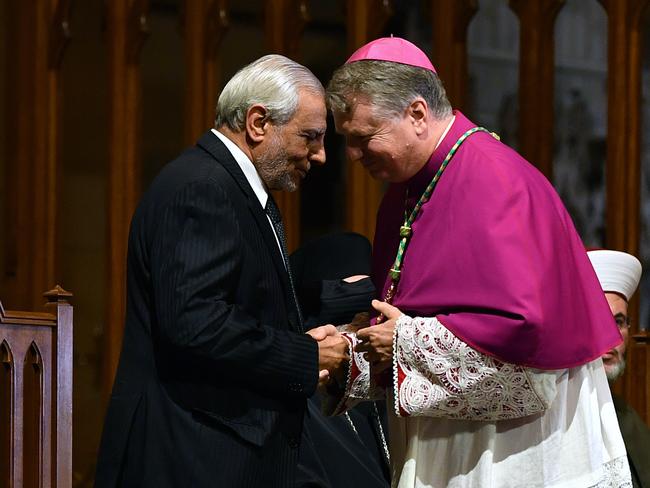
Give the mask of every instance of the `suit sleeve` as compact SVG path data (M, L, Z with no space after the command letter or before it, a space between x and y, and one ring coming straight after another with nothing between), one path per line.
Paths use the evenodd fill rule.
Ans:
M156 316L161 339L184 353L209 362L213 366L260 391L278 394L289 393L305 396L312 395L318 380L318 345L310 336L279 329L272 324L262 324L237 304L237 286L241 271L243 242L235 209L223 188L216 182L207 180L186 185L173 196L158 213L158 221L149 224L155 227L151 249L151 269Z

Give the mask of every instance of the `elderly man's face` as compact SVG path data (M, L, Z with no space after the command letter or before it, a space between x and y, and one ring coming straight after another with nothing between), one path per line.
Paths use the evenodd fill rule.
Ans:
M413 121L408 114L392 119L387 119L374 114L372 107L369 103L356 102L350 112L343 113L334 112L334 120L337 132L345 137L347 158L352 162L360 162L373 178L383 181L394 183L406 181L414 175L426 162L426 157L423 158L418 146L418 139L413 129Z
M615 293L606 292L605 295L613 315L616 321L623 338L623 342L603 355L602 358L607 377L610 381L614 381L621 376L625 367L625 354L627 343L629 337L628 318L628 304L624 298Z
M297 111L289 122L282 126L271 125L260 154L256 159L256 166L261 178L271 190L295 191L298 187L300 182L306 175L312 164L325 164L324 136L326 128L326 108L323 96L311 92L303 91L300 95Z

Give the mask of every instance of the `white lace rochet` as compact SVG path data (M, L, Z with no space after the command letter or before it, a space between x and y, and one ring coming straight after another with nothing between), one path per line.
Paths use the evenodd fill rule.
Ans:
M542 412L547 408L555 395L555 374L531 369L500 361L477 351L456 337L435 318L410 317L403 314L397 321L394 337L393 382L396 414L402 416L414 416L421 415L473 420L502 420L518 418Z
M397 320L394 336L393 363L393 383L396 414L400 416L426 416L476 420L502 420L522 417L542 412L546 409L555 396L555 373L529 369L500 361L477 351L456 337L434 317L426 318L403 315ZM371 374L370 366L361 353L353 352L358 342L356 334L346 329L340 329L350 346L350 359L347 383L337 400L325 408L327 414L334 415L339 414L352 407L360 401L381 398L385 393L383 388L377 384Z

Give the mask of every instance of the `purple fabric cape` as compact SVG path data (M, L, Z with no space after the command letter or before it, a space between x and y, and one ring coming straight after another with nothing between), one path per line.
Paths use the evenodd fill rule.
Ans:
M582 243L567 212L554 189L541 173L518 154L486 133L480 132L470 136L462 145L443 174L430 200L422 208L413 225L413 234L405 255L400 282L392 304L411 316L436 316L452 333L475 349L505 362L542 369L570 368L589 362L621 342L621 337ZM399 227L403 224L406 190L409 196L408 207L412 209L453 145L462 134L475 125L456 110L456 120L426 165L408 182L389 186L378 213L373 255L373 280L383 299L390 282L387 271L393 264L399 241Z

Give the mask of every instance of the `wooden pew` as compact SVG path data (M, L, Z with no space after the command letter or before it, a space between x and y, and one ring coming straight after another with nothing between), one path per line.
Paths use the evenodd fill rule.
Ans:
M0 487L15 488L49 487L68 488L72 486L72 457L73 311L68 301L72 295L58 286L44 294L47 299L44 312L22 312L5 310L0 302Z

